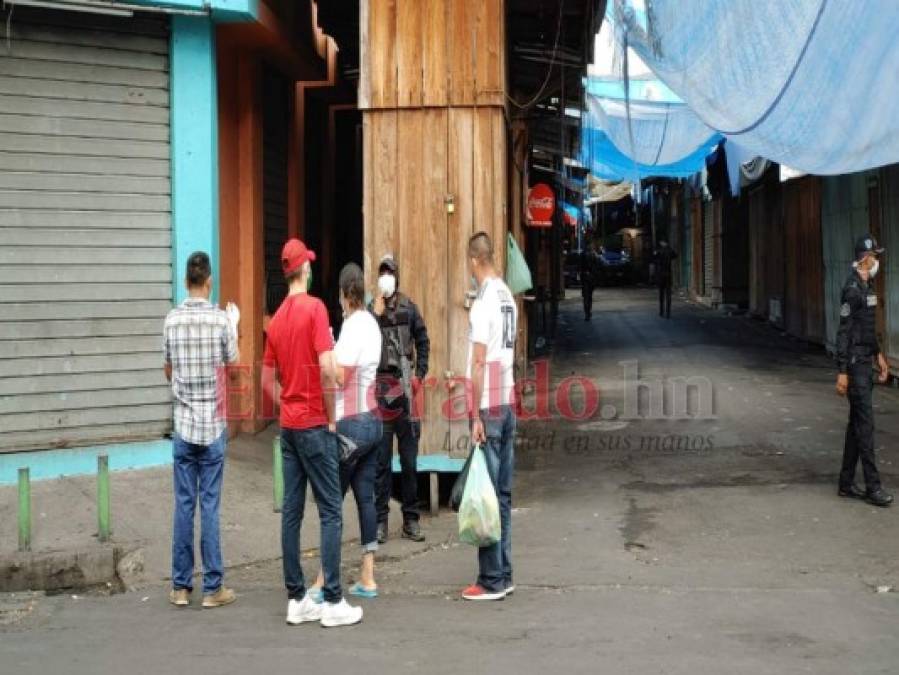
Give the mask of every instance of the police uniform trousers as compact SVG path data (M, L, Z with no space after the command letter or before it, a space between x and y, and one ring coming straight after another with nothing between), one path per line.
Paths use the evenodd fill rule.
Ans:
M861 461L867 493L872 493L881 487L880 477L876 465L874 443L873 378L874 374L872 360L868 358L854 357L848 368L848 396L850 407L849 420L846 431L842 467L840 478L840 487L847 488L853 484L858 462Z

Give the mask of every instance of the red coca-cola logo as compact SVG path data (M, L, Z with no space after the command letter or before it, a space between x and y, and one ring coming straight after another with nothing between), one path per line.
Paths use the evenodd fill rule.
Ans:
M550 227L555 209L555 195L551 187L544 183L540 183L531 187L527 199L528 220L531 227Z

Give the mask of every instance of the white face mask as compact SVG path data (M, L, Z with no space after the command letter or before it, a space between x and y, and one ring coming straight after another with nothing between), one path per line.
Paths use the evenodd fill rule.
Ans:
M396 278L390 274L384 274L379 277L378 282L378 288L384 298L389 298L393 296L396 290Z
M875 259L869 271L869 278L875 278L879 271L879 260Z

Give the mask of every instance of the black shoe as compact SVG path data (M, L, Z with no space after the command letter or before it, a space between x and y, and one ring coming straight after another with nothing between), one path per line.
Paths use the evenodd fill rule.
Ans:
M378 543L383 545L387 540L388 535L387 522L379 522L377 528L377 539Z
M881 488L880 488L872 492L867 493L865 497L866 501L871 504L880 507L889 507L893 501L893 496Z
M838 491L838 496L844 498L865 499L866 493L855 485L853 484L847 487L840 487Z
M425 541L425 537L421 532L419 523L416 521L410 521L404 524L402 532L402 538L409 539L415 542L421 542Z

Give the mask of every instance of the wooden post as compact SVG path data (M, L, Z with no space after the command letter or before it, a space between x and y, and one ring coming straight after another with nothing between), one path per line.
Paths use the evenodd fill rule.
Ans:
M98 455L97 492L98 538L100 542L104 543L109 541L111 531L110 510L109 459L107 455Z
M284 499L284 486L283 463L281 448L280 438L273 439L273 511L278 514L282 511Z
M425 397L420 453L433 455L455 447L466 449L467 423L447 419L443 403L456 394L447 389L448 380L466 373L468 316L464 304L469 282L465 250L470 234L483 229L494 239L499 269L505 270L505 239L508 228L507 135L505 124L505 71L504 0L361 0L360 108L363 113L365 262L368 285L374 286L379 256L391 251L399 259L401 288L417 303L425 319L431 339L430 375L434 377Z
M430 512L433 517L437 517L439 514L439 473L435 472L431 472L429 475L430 491Z
M20 468L18 471L18 551L23 552L30 551L31 545L31 502L30 473L29 468Z

